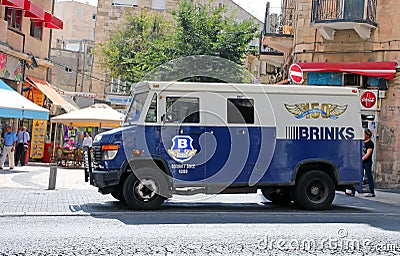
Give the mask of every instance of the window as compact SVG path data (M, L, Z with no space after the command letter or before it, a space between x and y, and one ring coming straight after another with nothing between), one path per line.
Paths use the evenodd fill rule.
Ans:
M199 98L179 97L166 97L166 116L165 121L171 123L200 123L199 110Z
M343 75L344 85L347 86L349 85L354 86L360 86L361 84L361 75L357 74L348 74L344 73Z
M143 92L145 93L139 93L134 95L133 101L132 101L127 114L126 117L125 123L129 123L129 124L133 122L137 122L139 119L148 95L148 92Z
M156 92L153 96L152 100L145 119L145 122L157 122L157 95Z
M5 14L6 12L5 19L8 23L8 27L11 28L21 31L22 19L22 10L18 10L6 7Z
M152 0L152 6L151 8L155 10L165 10L166 8L166 0Z
M96 14L92 14L92 19L95 20L96 20Z
M65 66L65 71L68 73L72 73L72 68L66 67Z
M227 102L227 117L228 123L239 123L254 124L254 100L252 99L228 99Z
M42 39L43 26L43 22L31 21L30 32L30 36L34 37L40 40Z

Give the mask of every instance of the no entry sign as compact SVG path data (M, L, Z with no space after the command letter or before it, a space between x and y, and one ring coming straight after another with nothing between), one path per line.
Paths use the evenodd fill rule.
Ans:
M303 72L300 66L296 64L292 64L289 69L289 76L294 83L299 84L303 83L304 79L303 78Z

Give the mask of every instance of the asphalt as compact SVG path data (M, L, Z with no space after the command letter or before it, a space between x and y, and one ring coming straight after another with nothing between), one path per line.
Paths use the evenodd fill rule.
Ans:
M41 164L31 164L23 167L17 167L13 170L4 169L0 171L0 217L15 216L81 216L111 214L123 214L131 211L125 205L119 202L109 195L103 195L98 193L97 189L84 181L84 173L82 169L73 169L57 168L57 175L56 190L48 190L50 166ZM186 197L182 196L176 196L169 200L165 204L170 211L184 211L188 209L198 208L213 211L213 209L219 210L233 207L238 211L256 211L269 202L259 194L250 194L245 196L239 197L235 195L224 195L212 196L198 195ZM368 205L368 199L372 203L383 203L393 208L400 207L400 191L396 190L376 190L376 198L366 198L361 194L355 196L365 202L364 205ZM352 198L343 196L343 193L338 193L337 198L341 199L339 204L351 202Z

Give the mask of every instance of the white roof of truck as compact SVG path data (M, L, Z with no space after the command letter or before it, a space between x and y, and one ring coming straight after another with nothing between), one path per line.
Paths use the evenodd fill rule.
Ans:
M230 93L234 92L251 93L286 94L294 94L298 95L307 94L320 95L353 96L358 95L358 91L356 88L346 87L320 86L291 85L257 84L239 84L217 83L207 83L185 82L163 82L150 81L146 82L142 82L135 85L135 91L143 91L147 90L156 91L172 91L179 92L183 91L188 92L199 92L203 91L220 93L225 92Z

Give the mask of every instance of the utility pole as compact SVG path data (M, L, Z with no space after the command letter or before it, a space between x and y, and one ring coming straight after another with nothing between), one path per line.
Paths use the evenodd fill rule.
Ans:
M86 59L86 54L87 42L85 39L80 42L83 42L83 50L82 48L83 56L82 71L81 88L81 92L83 92L84 82L85 69Z
M79 48L79 50L77 54L77 58L76 73L75 86L75 90L73 91L77 92L78 81L79 67L80 57L82 45L82 41L80 41Z

